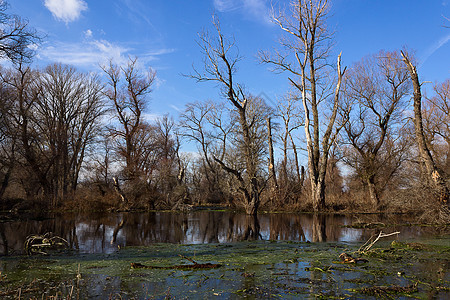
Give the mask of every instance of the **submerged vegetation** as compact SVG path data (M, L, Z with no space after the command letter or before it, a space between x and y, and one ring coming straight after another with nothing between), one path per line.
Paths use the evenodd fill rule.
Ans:
M425 300L430 297L445 298L450 296L450 247L449 243L440 244L381 242L374 248L362 255L363 261L359 263L340 262L339 253L346 252L356 255L359 245L342 243L322 243L250 241L237 243L194 245L156 244L145 247L127 247L110 254L62 255L31 257L10 257L1 261L2 276L0 282L0 294L4 299L15 298L20 294L25 298L57 297L76 298L98 297L106 299L178 298L188 294L192 297L201 298L217 296L223 297L288 298L306 297L343 298L412 297ZM188 268L182 267L186 258L196 261ZM196 265L210 264L218 268L192 268ZM133 267L138 263L152 268Z

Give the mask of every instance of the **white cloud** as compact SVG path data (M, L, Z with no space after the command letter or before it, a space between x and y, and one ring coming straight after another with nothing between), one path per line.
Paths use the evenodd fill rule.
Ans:
M176 111L181 113L182 112L184 111L179 107L172 104L169 105L169 106Z
M240 5L239 0L215 0L213 1L215 9L221 12L227 12L232 11L238 9Z
M39 48L38 44L33 43L33 44L28 45L27 47L33 51L35 51Z
M67 23L77 20L80 16L81 12L87 10L88 6L86 2L82 0L45 0L44 4L47 8L57 20L63 21Z
M450 40L450 34L447 35L441 38L435 43L428 48L425 53L422 59L421 65L425 63L429 57L430 57Z
M89 29L84 32L85 36L85 38L91 38L93 36L93 32Z
M100 64L106 64L111 59L112 59L119 64L125 63L127 55L126 54L130 49L117 45L111 43L105 40L92 40L87 42L77 43L68 43L58 42L53 45L44 47L39 52L39 57L44 60L54 61L75 66L92 68L97 66Z
M128 11L127 10L127 15L130 19L131 20L137 24L139 24L143 21L148 25L154 30L157 30L154 26L150 20L149 13L150 15L150 11L148 11L147 6L145 0L144 2L137 0L121 0L121 1L126 7Z
M238 10L249 18L258 20L268 24L272 24L270 15L270 11L268 5L267 6L268 0L213 0L214 8L220 12L229 12Z
M145 68L148 63L155 60L160 56L174 51L174 49L158 49L144 53L132 53L134 49L110 42L104 39L94 39L91 30L84 31L85 38L82 42L76 43L60 42L56 42L51 45L44 45L37 49L37 58L46 62L58 62L88 69L98 68L98 66L108 64L110 60L119 65L126 65L129 56L137 56L141 68ZM157 86L163 83L157 81Z
M244 6L249 13L255 17L258 17L265 22L268 23L272 24L272 21L269 13L269 9L266 4L266 1L262 0L245 0L244 2Z

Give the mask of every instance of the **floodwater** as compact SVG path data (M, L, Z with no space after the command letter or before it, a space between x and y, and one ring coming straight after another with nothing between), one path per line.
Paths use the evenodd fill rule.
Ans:
M254 240L313 242L364 242L381 230L385 233L401 232L397 235L390 238L402 240L424 238L431 238L437 235L448 234L448 227L441 228L413 226L405 216L357 215L325 215L284 213L260 214L256 218L245 214L223 211L196 211L188 213L156 212L141 213L61 214L27 218L18 221L0 222L0 256L22 254L24 243L28 235L41 235L48 233L59 236L68 241L70 248L81 253L110 253L127 246L148 246L156 243L195 244L225 243ZM347 227L358 222L373 225L371 229L360 229Z
M20 221L0 221L0 299L228 299L297 299L301 298L370 299L386 298L411 299L450 299L450 245L449 226L438 227L413 225L405 216L288 214L260 214L257 218L238 213L219 211L196 211L189 213L152 212L146 213L65 214L27 218L24 214ZM67 240L70 249L24 256L24 243L28 235L42 235L50 232ZM374 248L363 253L356 251L371 237L382 231L386 233L401 232L378 241ZM340 262L339 255L343 252L366 259L362 264L347 264ZM358 223L365 229L352 228L347 225ZM212 263L214 268L198 267ZM137 264L146 268L132 268Z

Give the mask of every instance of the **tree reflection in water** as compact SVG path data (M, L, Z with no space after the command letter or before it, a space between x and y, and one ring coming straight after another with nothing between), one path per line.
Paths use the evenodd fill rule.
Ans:
M246 228L244 234L242 238L244 240L257 240L261 238L262 237L260 233L260 227L257 215L247 215L245 216Z
M305 214L261 214L255 217L244 214L229 212L205 211L197 211L189 213L175 213L161 212L139 213L70 214L52 215L45 219L33 220L33 219L0 223L0 255L22 254L23 244L27 236L33 234L43 234L50 232L66 239L69 243L71 249L84 253L111 253L124 246L144 246L156 243L175 243L179 244L218 243L236 242L246 240L286 240L302 242L365 241L378 229L358 229L346 228L341 225L351 223L351 217L335 215ZM426 235L426 228L410 227L392 228L399 231L404 235L409 236ZM375 221L381 222L378 217Z
M326 216L322 214L313 213L312 232L311 242L325 242L327 241L326 228Z

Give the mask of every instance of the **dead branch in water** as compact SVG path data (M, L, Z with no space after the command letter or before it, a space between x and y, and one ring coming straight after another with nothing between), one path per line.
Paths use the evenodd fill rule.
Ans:
M365 244L361 246L357 252L362 253L363 253L371 249L374 244L381 238L387 237L390 236L401 233L399 232L395 232L387 234L386 234L381 231L380 232L376 238L373 238L376 236L372 236Z
M221 264L216 264L206 263L204 264L198 263L192 259L181 255L179 256L181 257L193 263L194 264L188 265L184 265L164 266L148 266L138 263L131 263L131 268L136 268L136 269L140 268L147 269L179 269L184 270L203 269L207 269L218 268L222 266Z
M54 235L53 237L51 233L47 233L43 235L31 235L26 238L24 245L24 249L28 255L35 254L37 253L46 255L47 254L44 250L54 250L60 248L66 248L70 245L64 238Z

